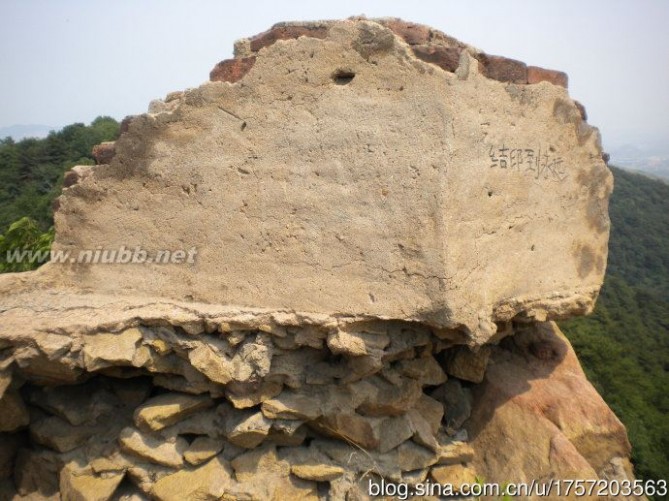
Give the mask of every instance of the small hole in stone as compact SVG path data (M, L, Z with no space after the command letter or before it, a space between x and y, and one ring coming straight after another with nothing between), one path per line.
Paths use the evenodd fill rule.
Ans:
M534 251L535 249L535 245L532 245L531 247L531 251Z
M333 76L334 82L339 85L344 85L348 84L352 81L355 76L355 73L345 70L338 70Z
M488 191L488 196L491 197L492 197L493 193L493 191Z
M247 123L245 121L243 123L242 121L241 127L242 132L247 127Z

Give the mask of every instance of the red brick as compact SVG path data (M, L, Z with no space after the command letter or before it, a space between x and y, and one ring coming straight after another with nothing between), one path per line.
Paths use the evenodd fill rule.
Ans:
M453 47L433 46L414 46L412 48L416 57L426 62L434 64L449 72L454 72L457 68L459 64L460 54L461 50Z
M408 22L398 19L391 20L382 20L382 24L402 38L410 45L418 45L427 43L430 38L431 30L428 26Z
M327 37L328 33L328 28L324 26L276 26L267 31L252 37L250 41L250 48L252 52L256 52L263 48L273 44L278 40L283 40L296 39L302 36L323 39Z
M568 87L568 77L566 73L534 66L529 66L527 69L527 79L529 84L533 84L545 81L566 88Z
M493 56L485 54L481 54L478 56L480 71L489 78L504 82L508 82L520 84L527 84L527 66L522 62L500 56Z
M246 75L253 66L256 60L256 56L250 56L252 57L229 59L220 62L214 67L210 73L210 81L223 81L233 83L238 81Z

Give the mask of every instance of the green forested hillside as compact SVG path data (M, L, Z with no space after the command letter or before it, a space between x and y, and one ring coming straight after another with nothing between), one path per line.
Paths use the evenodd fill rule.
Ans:
M644 478L669 479L669 185L640 175L614 168L615 187L609 207L612 224L606 280L593 315L561 323L562 329L572 342L590 380L626 426L633 446L633 459L638 475Z
M634 448L633 457L638 475L644 478L669 478L669 272L669 185L640 175L614 168L615 187L610 206L612 229L607 277L593 316L565 321L560 325L572 342L590 379L627 427ZM91 154L92 145L117 138L119 124L111 118L101 116L90 125L74 124L41 140L29 139L18 142L7 139L0 141L0 253L6 247L28 242L38 248L48 242L52 221L51 202L60 192L64 172L75 164L94 164ZM16 268L3 267L3 256L0 256L0 271L21 271ZM27 219L16 222L27 215L36 223Z
M89 126L79 123L70 125L57 132L51 132L46 139L36 139L30 138L15 142L10 138L0 139L0 234L4 233L10 224L26 216L36 221L41 230L46 231L52 224L51 203L61 192L63 173L74 165L93 165L94 160L91 154L92 147L100 142L114 140L118 135L119 123L111 117L98 117Z
M640 287L657 298L669 303L669 184L638 174L619 169L614 167L615 187L610 206L610 215L612 222L612 232L609 247L610 248L607 274L621 277L631 285Z

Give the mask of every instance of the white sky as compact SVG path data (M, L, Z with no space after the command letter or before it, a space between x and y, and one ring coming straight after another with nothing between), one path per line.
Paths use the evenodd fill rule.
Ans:
M94 0L0 0L0 127L18 124L44 124L59 127L75 122L89 122L98 115L122 116L144 112L152 99L204 82L217 61L231 57L233 40L259 33L278 21L341 18L362 14L372 17L393 16L428 24L487 52L521 60L527 63L568 72L571 96L586 105L590 123L601 129L606 150L628 143L669 144L669 0L460 0L408 1L380 0L294 1L124 0L105 2Z

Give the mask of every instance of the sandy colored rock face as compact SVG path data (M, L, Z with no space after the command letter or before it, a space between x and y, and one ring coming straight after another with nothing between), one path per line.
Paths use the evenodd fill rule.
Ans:
M344 472L343 468L330 465L296 465L291 468L291 472L298 477L307 480L311 480L323 482L324 481L330 481L341 476Z
M97 333L87 339L83 350L87 369L94 370L111 365L126 362L132 362L132 358L135 352L136 344L142 336L136 329L129 329L118 335L102 333Z
M67 466L61 470L60 477L60 492L63 499L75 501L106 501L110 499L123 478L123 473L112 474L105 476L96 476L91 474L78 472Z
M226 491L230 480L231 470L229 466L215 457L204 465L192 471L185 470L166 476L156 483L151 492L152 498L162 501L177 501L183 499L219 499Z
M158 250L193 250L194 261L181 264L49 264L38 273L39 279L80 290L340 315L367 316L421 321L433 326L463 329L474 343L483 343L495 333L495 323L520 314L541 319L588 312L603 280L609 224L606 208L612 179L601 157L598 132L586 124L564 87L546 81L553 73L534 68L530 85L525 64L485 54L424 27L396 22L378 22L351 20L293 27L287 24L253 39L237 60L218 66L212 82L151 104L151 113L135 118L115 145L97 149L102 163L65 189L56 216L56 248L65 250L141 248L153 256Z
M225 443L220 439L215 439L208 437L198 437L193 441L188 450L184 453L184 457L188 463L195 465L200 464L218 454L222 449Z
M473 447L477 452L474 461L477 471L489 481L528 481L546 478L569 478L590 479L603 478L614 460L624 463L621 479L633 477L629 462L630 446L624 427L586 378L571 346L554 323L545 323L522 331L505 341L505 349L495 348L485 381L476 388L472 415L467 424Z
M161 465L176 467L181 467L183 464L183 454L188 447L188 443L183 438L179 438L174 442L166 442L160 441L153 437L141 434L138 430L127 428L120 433L119 442L123 450Z
M473 470L467 468L460 465L452 465L448 466L440 466L431 469L431 476L434 481L443 484L452 484L454 492L460 492L462 484L466 484L470 485L476 483L476 476Z
M235 500L368 499L369 481L452 483L458 490L478 477L497 482L551 478L632 478L625 430L589 384L567 342L548 319L588 312L599 290L605 268L611 176L602 160L598 132L585 123L585 110L567 96L567 75L479 51L430 28L395 19L282 24L235 45L235 59L218 62L205 85L151 102L148 114L123 121L120 140L97 146L93 153L99 165L73 167L57 205L55 249L75 253L83 250L176 252L181 264L50 263L36 272L0 276L0 444L0 498L158 500L205 499Z
M206 397L185 395L174 393L167 393L151 399L136 411L135 416L135 421L138 426L147 428L155 431L175 423L181 420L185 417L207 408L214 404L212 400Z

